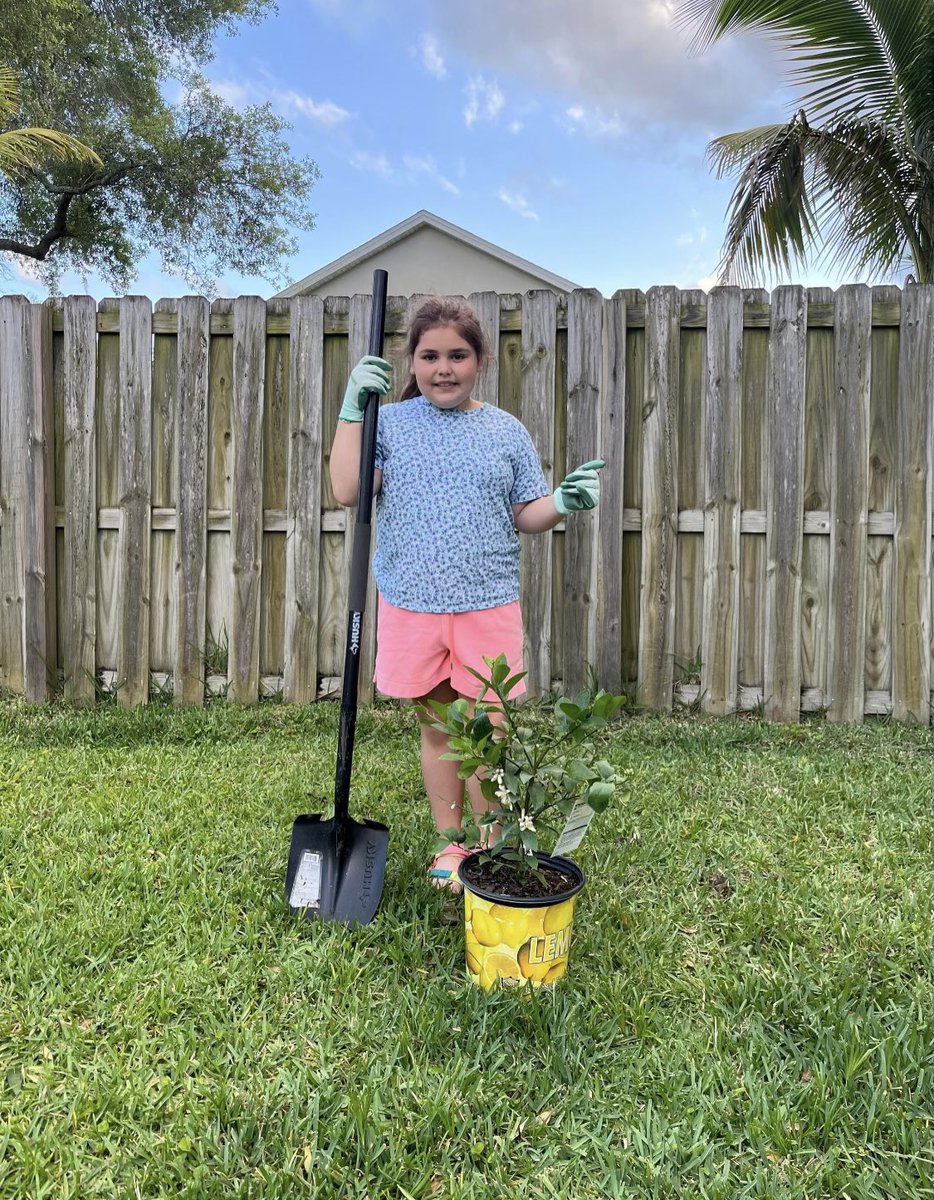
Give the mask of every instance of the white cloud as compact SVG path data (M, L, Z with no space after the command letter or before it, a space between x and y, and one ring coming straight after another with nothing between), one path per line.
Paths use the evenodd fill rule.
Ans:
M538 214L531 209L525 196L520 193L510 193L504 189L499 192L498 197L500 201L513 211L524 218L532 220L538 220Z
M250 89L243 84L232 80L211 80L209 85L212 92L235 108L239 109L244 107L249 103Z
M518 135L523 128L523 123L518 120L513 120L508 127L509 132L514 135Z
M467 104L464 110L464 122L469 128L479 120L495 120L504 105L505 97L497 83L487 81L482 75L470 79L466 88Z
M358 170L388 178L392 177L394 173L391 163L385 155L374 155L364 151L358 151L351 155L348 161L352 167Z
M764 36L739 35L701 53L692 53L693 31L681 28L676 19L681 0L575 0L537 0L532 13L527 0L471 0L470 4L454 6L441 0L426 0L426 7L438 35L456 42L459 52L473 61L480 72L522 77L541 92L555 92L612 122L614 113L634 131L662 124L700 131L707 137L774 118L782 61Z
M445 78L447 74L444 58L441 53L438 41L432 34L423 34L419 43L421 63L425 70L439 80Z
M717 275L708 275L701 278L695 283L695 287L708 292L714 287L719 286L720 281Z
M314 122L327 128L332 128L342 123L351 116L350 112L331 101L319 102L293 91L279 94L278 99L284 106L297 112Z
M460 189L440 172L431 157L418 157L406 155L403 160L405 167L414 176L424 174L444 190L453 195L460 195Z
M571 133L583 132L586 136L599 140L619 138L627 132L627 127L617 112L605 113L601 108L591 108L578 104L568 108L564 115L564 127Z
M25 283L33 284L39 282L39 264L37 260L27 256L10 254L8 260L15 278Z
M690 213L690 217L695 223L694 228L689 231L684 232L677 236L674 243L679 247L683 247L695 245L699 247L706 243L709 235L708 229L702 224L698 223L699 217L699 213L692 209Z

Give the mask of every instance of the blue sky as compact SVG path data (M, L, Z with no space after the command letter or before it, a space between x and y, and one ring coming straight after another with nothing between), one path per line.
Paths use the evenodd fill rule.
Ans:
M610 294L618 288L671 283L687 288L714 284L731 182L715 180L704 157L711 136L785 118L791 102L778 53L761 36L735 39L697 55L675 20L678 3L660 0L450 0L282 0L260 25L243 24L236 37L221 36L205 72L217 91L237 106L267 101L293 125L288 139L295 153L315 159L323 175L308 198L317 228L301 235L297 254L288 263L280 285L298 280L423 207L578 284ZM189 292L182 280L162 274L158 260L146 259L132 290L156 298ZM219 282L219 294L273 294L277 287L260 279L227 274ZM67 276L64 291L110 295L103 281ZM793 280L816 285L840 282L818 267ZM15 283L33 294L42 294L17 267Z

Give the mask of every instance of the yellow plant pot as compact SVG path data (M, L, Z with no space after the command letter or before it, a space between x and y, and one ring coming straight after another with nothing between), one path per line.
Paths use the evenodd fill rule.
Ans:
M497 982L505 986L551 986L566 972L576 897L584 885L584 874L571 860L540 854L536 855L542 862L553 864L575 879L575 883L564 892L553 897L532 899L506 896L479 888L465 876L464 869L476 856L468 856L458 867L458 877L463 887L465 906L465 940L467 972L472 983L488 991Z

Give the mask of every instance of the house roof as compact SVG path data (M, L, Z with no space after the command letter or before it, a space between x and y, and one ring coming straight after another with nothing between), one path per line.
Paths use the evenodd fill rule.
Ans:
M330 279L352 268L423 228L434 229L476 250L494 257L508 265L537 277L546 285L560 291L571 291L577 289L579 285L514 254L426 210L421 210L279 292L275 298L285 298L306 293L312 289L318 289Z

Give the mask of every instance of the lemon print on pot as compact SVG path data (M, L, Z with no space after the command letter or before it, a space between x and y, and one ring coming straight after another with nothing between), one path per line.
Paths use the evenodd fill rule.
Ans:
M542 909L538 908L519 908L502 905L493 904L488 913L497 923L500 933L498 941L508 945L516 950L530 938L543 935Z
M556 933L568 926L573 918L575 898L571 898L563 903L550 907L544 911L543 926L542 932L547 935Z
M493 951L485 955L479 978L481 988L488 990L499 980L506 984L517 983L522 980L521 972L515 958L505 953Z
M529 980L536 984L543 982L553 964L549 963L537 963L532 961L532 956L534 944L534 939L530 939L518 950L517 960L520 971L525 980Z
M474 906L471 918L471 926L473 934L480 946L488 947L496 946L503 941L502 932L498 922L486 911Z

